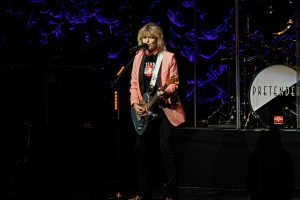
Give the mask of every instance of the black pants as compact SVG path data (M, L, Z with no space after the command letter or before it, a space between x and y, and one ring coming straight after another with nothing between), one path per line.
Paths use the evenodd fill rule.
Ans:
M165 184L166 194L164 195L176 198L177 189L175 156L173 149L173 136L174 128L162 111L157 118L152 121L148 123L146 131L143 135L137 135L136 145L135 147L137 163L137 174L139 190L139 195L146 197L152 197L152 179L151 181L153 170L151 172L153 164L161 165L160 159L150 159L152 154L155 149L152 147L159 147L164 168L166 176L166 180ZM156 143L160 144L155 146L155 142Z

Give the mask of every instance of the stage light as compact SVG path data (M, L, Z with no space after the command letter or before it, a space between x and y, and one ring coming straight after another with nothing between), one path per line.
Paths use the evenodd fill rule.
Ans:
M117 111L118 109L118 108L119 94L117 90L115 90L114 93L114 110Z

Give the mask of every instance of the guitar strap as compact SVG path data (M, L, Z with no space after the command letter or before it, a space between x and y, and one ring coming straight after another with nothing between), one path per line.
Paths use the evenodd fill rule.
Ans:
M158 55L156 62L155 67L152 74L151 80L149 86L149 87L153 87L155 86L158 74L161 64L163 56L163 54L161 51Z

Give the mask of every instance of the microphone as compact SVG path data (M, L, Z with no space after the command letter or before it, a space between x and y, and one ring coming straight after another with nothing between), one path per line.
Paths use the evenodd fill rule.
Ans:
M148 45L145 43L138 45L131 48L130 51L131 52L140 50L142 48L148 49Z

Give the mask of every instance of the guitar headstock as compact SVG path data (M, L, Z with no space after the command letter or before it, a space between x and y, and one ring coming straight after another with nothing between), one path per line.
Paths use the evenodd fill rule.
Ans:
M167 82L167 85L170 85L171 84L179 81L179 77L177 75L173 75Z
M179 79L177 75L173 75L166 83L161 89L163 90L167 88L168 85L169 87L169 85L179 81Z

